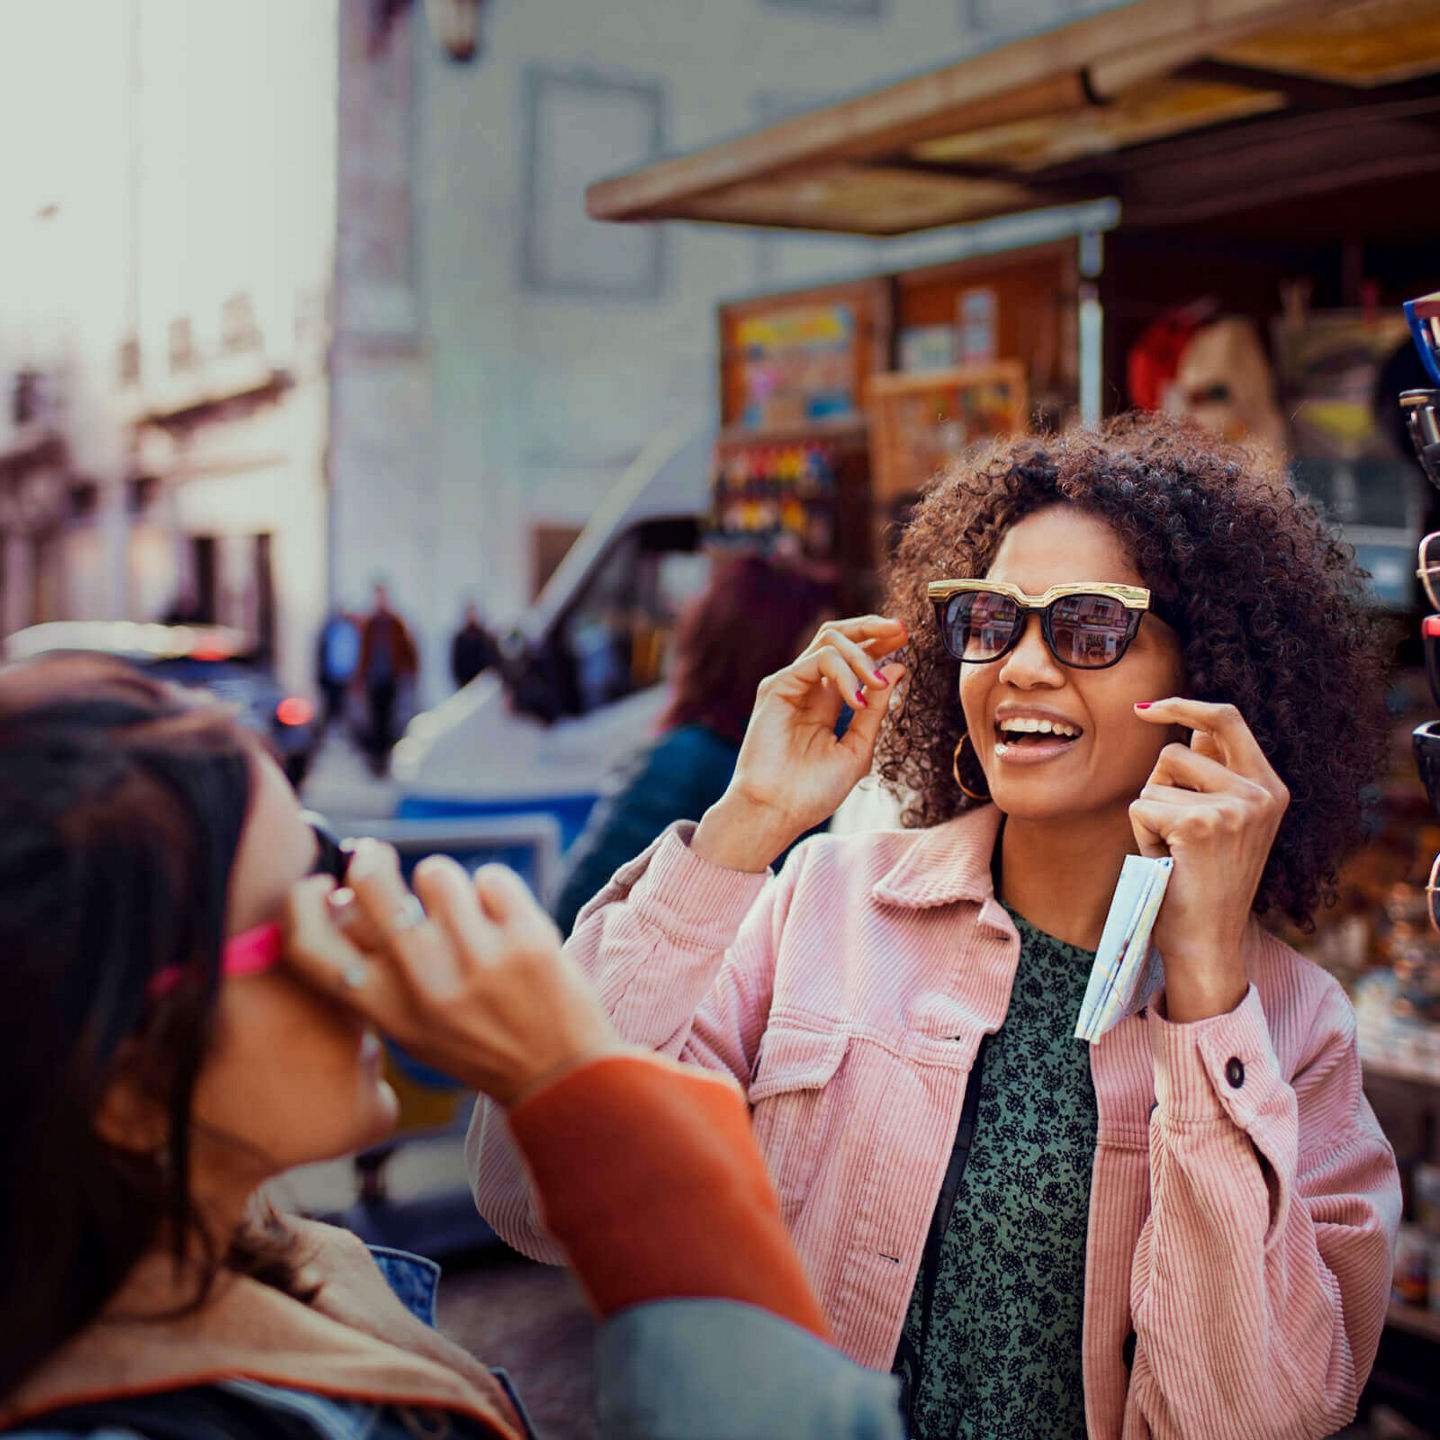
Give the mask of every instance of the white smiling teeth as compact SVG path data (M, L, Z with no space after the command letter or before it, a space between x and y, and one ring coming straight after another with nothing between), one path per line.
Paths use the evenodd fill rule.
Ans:
M1079 729L1064 723L1036 717L1016 717L1002 722L999 728L1005 734L1052 734L1061 738L1078 738L1081 733Z

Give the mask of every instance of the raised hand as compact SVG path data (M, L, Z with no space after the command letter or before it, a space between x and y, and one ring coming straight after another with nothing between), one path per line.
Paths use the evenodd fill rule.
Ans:
M292 888L287 911L287 963L308 982L358 1012L419 1059L507 1106L579 1061L625 1050L585 976L562 952L558 932L518 876L501 866L485 866L473 879L450 857L432 856L415 868L413 897L403 881L394 849L366 839L358 844L346 878L354 899L334 890L329 877L311 877Z
M1243 942L1257 890L1290 796L1235 706L1174 698L1135 707L1141 717L1156 724L1189 728L1193 733L1189 746L1173 743L1164 748L1140 797L1130 805L1131 826L1143 854L1154 857L1169 854L1175 862L1153 936L1164 960L1166 1018L1182 1023L1229 1012L1243 998L1247 986Z
M798 659L761 683L731 783L722 799L705 815L692 841L692 849L703 857L731 869L761 871L801 834L829 817L869 769L880 726L904 666L883 661L904 644L907 635L902 623L876 615L828 622ZM833 732L844 704L856 711L844 736L837 740Z

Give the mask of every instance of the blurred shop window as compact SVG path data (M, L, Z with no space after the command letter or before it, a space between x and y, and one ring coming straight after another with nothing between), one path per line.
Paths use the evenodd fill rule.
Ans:
M138 384L141 376L141 354L140 343L136 337L131 336L122 340L117 347L116 364L117 381L120 387L124 388Z
M11 420L14 425L21 426L40 418L42 408L41 393L42 378L36 371L19 371L13 378L11 389Z
M591 296L653 298L661 292L661 228L601 224L586 217L584 189L598 175L610 174L647 161L662 150L662 87L657 83L612 82L590 75L563 75L532 68L526 76L526 123L522 172L526 177L522 280L533 291Z
M250 295L242 293L231 297L223 303L221 311L221 348L227 355L261 349L261 336Z
M562 713L586 714L660 682L664 677L676 624L686 602L704 586L705 560L697 553L698 531L694 519L646 521L622 535L577 597L557 628L555 653L560 667Z
M171 321L168 327L168 347L169 369L172 374L180 374L188 372L194 368L196 358L192 322L189 317L181 317Z

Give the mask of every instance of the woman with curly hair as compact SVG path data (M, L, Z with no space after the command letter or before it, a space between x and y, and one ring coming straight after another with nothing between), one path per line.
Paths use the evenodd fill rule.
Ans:
M1337 984L1260 925L1267 913L1306 923L1361 833L1359 790L1374 775L1384 744L1379 705L1385 648L1353 558L1260 462L1201 433L1150 421L1000 445L939 477L904 535L891 578L890 613L826 625L802 657L762 685L731 787L696 827L674 827L582 912L572 944L625 1038L733 1076L745 1089L787 1221L842 1344L862 1364L900 1371L917 1436L1320 1437L1347 1421L1373 1360L1385 1312L1399 1196L1394 1158L1364 1098L1349 1005ZM1074 1038L1075 1023L1120 867L1130 853L1174 858L1154 937L1164 960L1164 991L1090 1047ZM534 1218L521 1169L483 1106L471 1132L478 1201L504 1236L532 1253L557 1258ZM840 802L872 763L905 803L905 831L810 839L769 879L770 860ZM832 733L843 702L856 712L842 739Z

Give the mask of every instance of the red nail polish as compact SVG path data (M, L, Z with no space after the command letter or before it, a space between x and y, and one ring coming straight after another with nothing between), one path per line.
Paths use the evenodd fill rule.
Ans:
M857 692L854 701L854 705L858 708L868 708L868 703L862 693Z
M880 670L877 669L873 672L875 680L882 685L886 683L886 678Z
M1137 702L1134 707L1139 710L1146 710L1152 707L1153 702Z

